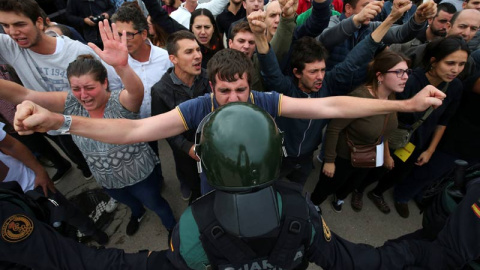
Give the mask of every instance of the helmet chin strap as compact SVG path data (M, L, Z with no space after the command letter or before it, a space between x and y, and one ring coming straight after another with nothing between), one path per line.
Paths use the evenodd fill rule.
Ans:
M263 235L278 227L280 223L280 217L276 193L271 186L249 193L230 193L218 190L215 195L214 212L217 219L222 226L228 233L238 237L254 237Z

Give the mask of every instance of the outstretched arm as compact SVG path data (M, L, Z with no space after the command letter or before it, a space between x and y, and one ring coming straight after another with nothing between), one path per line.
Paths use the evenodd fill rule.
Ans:
M152 141L178 135L186 130L178 110L174 109L166 113L138 120L122 119L110 119L88 118L77 116L72 116L72 121L70 133L108 143L123 144L130 144L139 142ZM60 128L64 121L63 116L49 111L30 101L26 101L17 106L17 110L14 123L15 128L21 135L30 134L34 132L44 132Z
M106 63L114 67L115 71L120 77L125 87L125 91L120 94L120 103L127 109L134 112L138 112L143 100L144 89L143 84L140 79L128 63L128 53L126 35L126 31L123 31L122 35L120 38L115 22L110 26L107 19L102 22L99 22L99 29L104 47L103 51L93 43L89 43L89 45L102 60Z
M18 104L26 100L30 100L52 111L57 112L63 112L64 108L65 101L67 96L67 92L41 92L35 91L28 89L17 83L2 79L0 79L0 99L8 101L14 104Z
M412 98L407 100L388 100L368 99L344 96L320 98L321 99L299 99L283 96L281 100L281 115L287 117L294 118L317 119L348 118L359 118L374 115L395 112L404 112L423 111L432 106L437 107L441 105L442 101L445 97L444 93L433 86L429 85Z

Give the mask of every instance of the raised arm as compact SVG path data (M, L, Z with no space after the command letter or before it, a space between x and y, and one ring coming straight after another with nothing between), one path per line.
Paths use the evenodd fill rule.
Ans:
M268 89L287 94L289 92L294 90L290 80L281 72L279 64L272 49L270 48L265 35L266 24L265 23L265 11L257 11L252 13L247 17L252 31L254 33L257 53L258 58L261 70L261 74Z
M205 8L211 11L212 15L216 16L220 14L225 8L229 2L229 0L212 0L207 2L199 4L197 8Z
M152 21L161 27L169 34L173 33L180 30L189 30L169 16L168 12L162 8L157 0L143 0L144 3L152 19Z
M331 0L313 0L312 3L312 12L305 22L305 23L299 26L295 30L294 36L295 40L297 40L304 36L316 37L322 33L329 25L329 19L331 15L331 10L330 8Z
M330 87L328 89L330 96L337 95L344 95L346 94L355 88L360 80L358 79L359 70L367 68L368 63L373 59L376 52L382 45L381 41L394 23L396 21L407 11L410 9L411 5L410 1L406 0L397 0L391 12L385 20L374 30L372 34L366 37L350 51L344 61L336 65L333 69L326 73L325 80ZM366 75L363 71L359 73Z
M185 131L185 127L182 119L178 111L175 109L166 113L138 120L120 119L110 119L88 118L76 116L72 116L73 121L71 122L70 133L108 143L123 144L129 144L141 142L158 140L176 135ZM49 130L55 130L60 128L64 122L64 117L60 114L53 113L30 101L26 101L17 106L14 124L16 130L22 135L30 134L34 132L45 132Z
M348 118L359 118L374 115L395 112L404 112L423 111L432 106L437 107L441 105L446 95L441 91L434 87L429 85L412 98L407 100L386 100L370 99L351 97L346 96L330 97L315 99L300 99L283 96L281 100L281 111L279 115L292 118L317 119Z
M389 30L385 36L384 41L386 44L401 43L407 42L415 38L420 31L425 29L426 25L427 25L426 21L427 19L435 16L436 12L436 4L432 1L427 1L418 7L416 11L414 16L412 16L408 22L402 25L396 25ZM395 2L392 9L395 8Z
M361 12L355 15L341 21L339 19L337 16L332 16L330 19L329 27L323 31L317 39L329 50L341 43L351 36L363 25L369 24L371 19L372 19L380 12L383 5L383 1L373 1L363 8Z
M67 92L40 92L31 90L24 87L16 83L2 79L0 79L0 99L8 101L14 104L19 104L25 100L30 100L52 111L57 112L63 112L64 108L65 101L67 96Z
M138 112L143 100L144 89L143 84L140 79L128 63L128 53L126 37L126 31L123 31L121 38L117 30L116 24L112 22L112 28L109 24L107 19L102 22L99 22L99 29L104 47L103 51L91 42L89 45L102 60L113 67L121 79L126 91L122 91L120 95L120 103L127 109L134 112Z

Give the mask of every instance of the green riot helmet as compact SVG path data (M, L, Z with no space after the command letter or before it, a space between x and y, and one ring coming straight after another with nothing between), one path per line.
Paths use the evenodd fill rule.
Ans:
M248 192L255 189L259 189L272 184L277 177L280 169L282 156L282 137L272 117L262 109L254 105L241 102L226 104L207 116L200 125L197 131L196 145L195 150L200 159L202 168L206 175L208 183L213 187L219 190L234 192Z

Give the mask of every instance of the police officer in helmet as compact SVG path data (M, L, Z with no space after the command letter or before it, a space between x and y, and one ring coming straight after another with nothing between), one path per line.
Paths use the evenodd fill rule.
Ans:
M174 232L167 255L168 260L176 269L285 269L306 268L307 264L301 264L307 261L316 263L324 269L403 269L407 266L417 266L434 269L442 269L446 264L436 256L446 250L423 241L387 242L384 246L377 248L362 244L353 244L332 233L323 219L316 211L312 203L303 196L301 186L290 182L276 181L282 159L282 137L271 116L261 109L253 105L245 103L231 103L220 108L206 117L198 128L195 150L200 159L201 167L206 174L209 183L216 189L193 203L183 214Z

